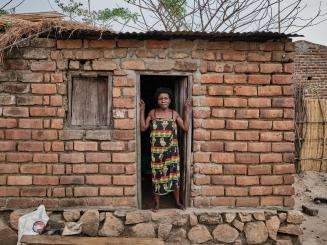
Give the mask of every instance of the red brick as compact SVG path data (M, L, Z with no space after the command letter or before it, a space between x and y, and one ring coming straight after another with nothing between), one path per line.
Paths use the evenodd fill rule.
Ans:
M293 130L294 128L294 121L282 120L284 121L274 121L273 124L273 130Z
M236 206L245 207L258 207L260 202L259 198L255 197L240 197L236 198Z
M263 73L279 73L283 72L283 65L281 64L270 64L266 63L268 64L260 64L260 72Z
M8 187L0 186L0 197L18 196L19 196L19 188L13 187Z
M294 108L294 98L290 98L292 97L288 98L273 98L272 102L272 106L275 107L281 107Z
M241 75L235 74L228 74L224 75L224 83L231 84L242 84L247 83L247 75L239 74Z
M64 125L63 119L51 119L51 128L56 129L62 129Z
M52 174L56 175L59 174L65 174L65 165L61 164L53 164L52 167Z
M197 85L193 85L192 92L193 95L205 95L207 92L207 87L205 86Z
M25 107L7 107L3 108L3 116L10 117L28 117L29 115L29 109ZM13 123L9 121L6 122L10 125L9 123ZM6 127L8 127L7 125Z
M262 132L264 133L260 133L260 141L282 141L283 137L283 134L280 132Z
M262 43L260 46L260 50L267 51L283 51L284 49L284 44L280 42L279 42L267 41L269 42Z
M203 74L201 77L201 83L206 84L212 84L219 83L223 83L223 76L222 74L210 73L206 73L208 74Z
M295 117L295 110L293 109L284 109L284 118L290 119L294 119Z
M226 120L226 128L229 129L247 129L248 127L248 121L244 120Z
M234 69L236 73L255 73L259 72L259 68L258 64L244 63L246 64L238 64L234 66Z
M240 109L236 110L236 118L240 118L241 119L246 118L248 119L259 118L259 110L257 109Z
M41 119L19 119L19 127L21 128L25 128L38 129L43 128L43 120Z
M31 185L32 183L32 176L25 176L22 175L18 176L8 176L7 179L7 185Z
M52 151L64 151L64 142L56 141L58 142L52 142L52 148L51 146Z
M111 184L111 176L105 175L88 175L84 178L86 178L86 182L84 183L91 185L107 185Z
M194 181L195 185L203 185L210 184L210 176L206 175L194 175Z
M236 140L245 141L259 140L259 132L255 131L239 131L237 132L236 133Z
M52 195L54 197L65 197L65 188L53 188Z
M211 95L233 95L233 87L229 86L209 86L208 90L208 94Z
M282 165L274 165L273 168L273 173L276 174L291 174L295 173L295 168L294 164L284 164Z
M212 130L211 133L211 139L214 140L234 140L234 133L233 131L225 130Z
M292 63L286 63L288 64L283 64L283 71L286 73L293 74L294 72L294 64Z
M212 152L223 151L223 142L212 142L208 141L204 143L201 146L201 151L208 152Z
M234 153L229 153L223 152L221 153L212 153L211 156L211 161L213 162L225 164L228 163L235 163L235 160Z
M271 107L271 99L267 98L250 98L249 97L248 102L249 107L261 107L259 108L266 107Z
M86 162L92 162L96 163L100 162L104 163L105 162L110 162L111 160L111 155L110 153L106 153L99 152L95 153L87 153L86 156Z
M261 165L252 165L248 166L248 175L260 175L271 174L271 166L269 165L265 165L259 164Z
M124 165L112 164L100 164L99 168L99 172L103 174L123 174L125 172L124 167Z
M45 197L46 195L46 188L44 187L33 187L29 188L22 188L21 191L20 195L23 196L41 197Z
M0 141L0 148L2 152L9 151L15 151L16 147L16 142L12 141Z
M259 154L251 153L236 153L235 159L237 163L253 164L258 163L259 163Z
M116 108L134 108L135 106L135 102L134 98L113 98L113 106Z
M193 117L196 118L209 118L210 116L210 108L206 109L207 108L194 108L193 111Z
M224 98L224 106L227 107L246 107L247 105L247 99L241 98Z
M285 175L283 176L284 184L293 184L295 182L295 178L294 175Z
M215 175L211 177L211 183L215 185L224 185L222 186L229 185L235 185L235 176L223 176Z
M260 157L260 162L263 163L278 163L282 162L282 154L278 153L264 153L266 154L261 154Z
M247 60L250 61L262 62L271 61L271 52L249 52L248 55Z
M33 157L33 162L38 162L49 163L53 163L58 162L58 155L54 153L35 153Z
M72 170L74 174L78 174L93 173L97 173L98 171L98 165L96 164L75 164L72 166L73 168Z
M249 122L249 128L252 129L271 129L272 127L272 122L270 121L254 120L253 120Z
M293 197L284 197L284 206L287 207L293 208L295 204L295 201Z
M13 128L17 127L17 123L16 119L10 119L4 118L0 118L0 128Z
M235 206L235 198L233 197L215 197L210 200L210 205L213 206Z
M203 128L210 129L220 129L225 127L225 122L224 120L216 119L204 119L202 124Z
M210 153L196 152L192 153L194 154L193 157L193 161L197 163L198 162L206 163L210 162Z
M262 197L260 202L261 206L282 206L283 204L283 197Z
M31 107L30 110L30 114L31 116L42 117L51 117L56 116L57 110L56 108L52 107Z
M272 78L272 84L286 85L287 84L293 84L293 80L292 75L273 75Z
M25 141L23 142L19 142L18 145L18 151L25 151L34 152L43 151L43 143L41 142L29 141Z
M258 96L278 96L282 95L282 90L281 86L259 86L258 89Z
M79 197L86 196L84 197L91 196L98 196L98 187L74 187L74 195L75 197Z
M56 63L52 61L33 61L31 64L31 68L29 68L33 71L55 71L56 69Z
M224 196L224 187L220 186L205 186L201 188L201 194L204 196Z
M294 187L293 187L290 185L286 185L284 186L274 186L273 189L273 194L276 195L285 195L290 196L295 194Z
M136 185L136 179L134 175L130 175L132 176L113 176L113 184L116 185Z
M224 165L223 168L224 174L227 175L231 174L232 175L246 175L247 171L247 166L245 165L233 164L231 165L227 164L229 165Z
M84 154L82 153L64 153L60 154L60 162L67 163L83 163L84 161Z
M72 176L61 176L60 179L60 184L65 185L69 185L73 184L77 185L79 184L83 184L85 183L84 178L84 176L74 175L70 175Z
M135 122L133 120L127 119L114 119L114 128L117 129L134 129L135 127Z
M28 153L7 153L7 162L27 162L32 161L32 154Z
M239 96L256 96L257 94L257 88L254 86L236 86L234 89L235 94Z
M251 84L259 84L261 85L270 84L271 78L269 75L249 75L248 78L248 83Z
M283 176L261 176L260 179L260 184L263 185L278 185L283 184Z
M4 164L0 164L0 172L1 174L12 173L18 173L19 171L18 164L10 164L6 163Z
M214 96L208 97L208 96L203 98L199 98L193 99L193 105L196 106L222 106L223 104L223 99L219 97L212 97Z
M260 196L271 195L272 193L272 187L264 186L256 186L254 187L250 187L249 194L252 196Z
M236 185L242 186L257 185L259 184L259 178L256 176L237 176L236 179Z
M196 140L202 141L203 140L205 141L210 140L210 131L206 130L199 129L195 129L193 132L193 139Z
M126 165L125 168L125 173L129 175L130 174L135 174L137 169L136 170L136 165L134 164L128 164L130 165Z
M227 152L232 151L247 151L247 144L246 142L242 142L232 141L230 142L225 142L225 149Z
M66 40L57 40L57 48L60 49L75 49L82 48L82 40L76 39L70 39Z
M223 55L223 60L228 61L244 61L246 60L246 56L245 52L231 51L225 51L221 54Z
M31 89L33 94L44 94L46 95L51 94L55 94L57 93L57 89L55 84L31 84Z
M123 194L123 187L100 187L100 196L123 196L124 192Z
M282 118L283 116L283 110L277 109L261 109L260 112L260 118L268 119L275 118Z
M31 138L31 131L29 130L17 129L13 129L11 130L7 130L5 131L5 135L6 139L18 139L27 140Z
M226 196L247 196L248 194L248 189L244 187L226 187Z
M271 150L271 143L257 142L249 142L248 145L248 151L251 152L270 152Z
M283 95L289 96L293 96L295 92L294 90L294 86L292 85L290 86L284 86L282 87L283 93Z
M294 145L294 143L290 142L277 142L279 143L275 142L277 143L272 143L272 151L275 152L293 152L295 150Z
M93 142L87 141L88 142L78 141L74 141L74 150L79 151L97 151L97 142Z
M129 153L112 153L112 162L126 162L124 163L131 162L135 162L136 158L135 160L135 153L133 152Z

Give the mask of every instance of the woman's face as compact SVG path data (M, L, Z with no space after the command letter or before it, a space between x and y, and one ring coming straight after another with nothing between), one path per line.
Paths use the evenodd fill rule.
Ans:
M165 93L160 93L158 97L158 106L163 109L169 108L169 106L171 102L171 100L169 94Z

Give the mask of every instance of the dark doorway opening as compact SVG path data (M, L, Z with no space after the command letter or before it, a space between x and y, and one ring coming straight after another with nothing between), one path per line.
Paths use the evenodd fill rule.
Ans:
M174 94L174 99L175 103L171 105L171 108L177 111L182 118L183 116L183 105L186 99L187 91L187 76L157 75L140 75L140 97L146 103L145 116L146 118L149 112L156 107L156 102L154 99L154 95L157 88L162 87L170 88ZM151 156L150 133L150 129L145 132L141 132L140 140L141 146L141 155L140 160L141 168L141 199L142 209L151 209L154 204L152 187ZM185 159L184 155L186 147L185 133L178 127L178 138L180 154L180 172L181 176L180 181L180 200L185 204L185 197L184 193L185 187L185 165L184 163ZM175 201L172 193L160 196L160 209L169 208L175 208Z

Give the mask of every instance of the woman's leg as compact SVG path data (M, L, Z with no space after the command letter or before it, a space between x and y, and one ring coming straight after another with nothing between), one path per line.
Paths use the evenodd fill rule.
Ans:
M161 195L154 194L154 206L153 211L155 211L159 210L160 196Z
M182 203L181 205L180 198L180 194L179 187L176 187L173 192L174 197L176 205L176 207L180 209L184 209L184 207Z

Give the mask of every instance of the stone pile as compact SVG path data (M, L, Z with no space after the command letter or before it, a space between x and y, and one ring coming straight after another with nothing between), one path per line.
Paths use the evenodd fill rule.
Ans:
M298 240L298 236L302 234L300 226L303 220L303 215L298 211L279 211L223 212L203 210L192 210L183 211L170 209L153 212L146 210L119 210L107 212L94 209L82 211L75 209L61 212L55 212L49 213L50 219L47 228L48 231L61 230L71 231L75 228L74 233L83 236L134 237L141 237L152 238L157 237L162 239L168 244L213 244L222 243L245 244L295 244ZM18 219L24 212L20 210L16 210L11 213L10 218L10 227L17 230L17 223Z

